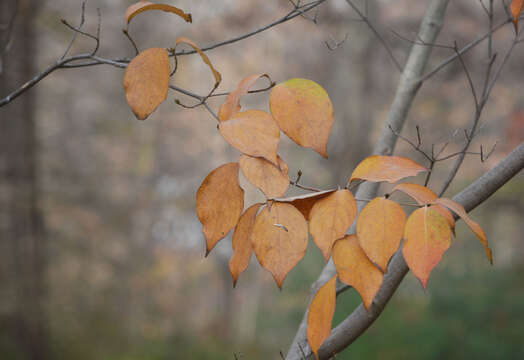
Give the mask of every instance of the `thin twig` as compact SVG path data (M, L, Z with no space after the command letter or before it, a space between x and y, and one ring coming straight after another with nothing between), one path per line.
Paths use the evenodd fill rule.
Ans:
M78 30L82 28L85 22L85 7L87 0L82 1L81 10L81 16L80 21L78 26ZM76 39L78 32L75 31L73 34L70 42L64 53L60 59L61 60L63 60L66 56L67 55Z
M134 55L138 55L140 51L139 50L137 46L137 45L133 39L130 35L127 29L122 29L123 34L124 34L131 43L134 49L136 54Z
M473 98L476 111L479 111L479 103L473 81L467 67L461 55L458 50L458 46L456 42L455 42L454 46L454 50L460 62L467 79Z

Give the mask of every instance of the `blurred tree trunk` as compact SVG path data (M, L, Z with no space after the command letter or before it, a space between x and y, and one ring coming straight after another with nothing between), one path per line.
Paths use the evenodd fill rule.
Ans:
M9 342L10 350L16 358L42 360L49 358L47 348L48 342L44 306L45 284L45 244L42 217L39 207L37 143L34 113L36 91L30 90L26 94L0 110L0 279L1 283L0 310L0 323L3 340ZM34 24L39 0L1 0L0 5L0 44L2 63L2 72L0 76L0 96L4 96L11 90L19 86L38 72L35 67L36 49L36 32ZM9 28L7 25L16 13L11 33L8 37ZM4 46L9 42L10 46Z

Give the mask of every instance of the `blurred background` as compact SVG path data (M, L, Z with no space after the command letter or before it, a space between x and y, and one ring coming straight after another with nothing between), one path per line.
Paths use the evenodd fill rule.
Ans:
M175 98L190 104L192 99L174 93L145 121L136 121L126 102L122 82L123 70L106 65L58 71L0 110L0 359L118 359L280 359L279 351L287 352L308 301L310 285L325 264L320 252L311 241L306 256L291 273L280 292L270 276L254 259L233 290L228 264L232 252L230 236L220 242L208 258L204 258L204 240L195 209L195 194L205 176L218 165L236 160L239 154L219 136L214 118L202 108L185 110L174 103ZM524 359L524 279L524 225L524 178L521 174L471 214L484 227L494 254L494 266L489 265L482 246L459 221L456 239L433 274L426 293L410 273L378 321L338 358L387 359ZM311 78L327 89L335 108L335 123L329 143L327 160L282 136L280 152L294 175L301 169L303 184L325 189L344 185L354 166L370 152L379 135L400 75L381 45L343 0L328 0L318 10L316 23L300 17L245 40L207 53L224 78L219 91L231 91L244 76L267 72L276 83L295 77ZM20 0L10 40L6 35L15 0L0 1L1 99L61 57L73 33L59 22L62 17L74 25L80 21L81 0ZM140 49L173 46L177 36L188 36L202 47L256 29L285 15L293 8L289 0L253 1L165 1L193 14L193 24L187 24L174 15L156 11L140 14L129 27ZM504 70L485 111L472 151L499 145L486 162L469 155L447 195L451 197L500 160L524 139L523 46L516 50ZM448 154L458 150L463 142L462 129L470 127L475 106L461 65L456 61L423 85L402 134L416 140L415 126L419 124L425 149L449 141ZM403 65L411 44L393 35L391 29L413 40L428 0L367 0L370 17ZM91 0L87 2L85 31L96 33L98 6L102 15L100 56L108 58L132 57L135 52L123 34L125 8L134 2ZM488 21L478 1L451 1L439 43L464 45L487 31ZM204 95L214 84L210 71L197 56L181 57L173 84ZM477 86L481 85L487 64L485 43L463 56ZM334 322L338 323L361 302L357 293L349 291L339 297ZM494 35L494 47L501 58L515 35L510 24ZM451 166L453 159L439 164L429 186L438 192ZM246 107L268 110L268 92L244 97ZM79 36L71 50L73 54L92 50L93 40ZM401 140L395 152L424 163L423 159ZM448 49L434 49L429 69L453 53ZM262 198L245 180L247 205ZM504 18L501 1L496 1L496 24ZM216 98L209 102L216 112L225 98ZM333 43L347 40L332 51L323 42Z

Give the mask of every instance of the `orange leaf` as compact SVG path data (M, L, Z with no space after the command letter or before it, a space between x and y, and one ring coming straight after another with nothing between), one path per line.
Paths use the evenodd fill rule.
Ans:
M330 335L332 326L332 320L334 315L336 302L336 276L334 276L321 287L315 295L308 310L307 333L307 338L312 351L318 360L318 350L323 343Z
M312 208L317 201L328 196L336 190L331 189L333 190L329 190L301 195L292 197L275 199L276 201L286 203L290 203L299 210L306 219L310 219L310 213Z
M437 194L428 188L424 186L416 184L406 183L401 183L394 187L393 192L398 190L408 195L414 199L420 205L424 205L432 203L438 198ZM450 211L446 208L440 205L435 205L431 208L437 211L447 219L452 231L455 235L455 221L453 216Z
M387 272L387 266L391 257L398 249L403 235L406 218L404 210L400 205L393 201L381 197L376 198L369 202L361 212L357 221L357 234L360 245L370 260L374 262L381 268L383 272Z
M123 86L125 90L128 103L137 118L143 120L146 118L166 99L169 86L170 71L168 54L166 50L161 48L151 48L142 52L133 59L129 64L126 70L123 80Z
M456 213L468 226L482 243L485 249L486 254L491 264L493 264L492 251L489 247L485 233L479 224L469 218L463 206L460 204L450 199L444 198L435 199L435 203L442 205Z
M513 17L513 21L515 28L515 30L518 34L518 24L520 15L524 8L524 0L513 0L511 4L511 10Z
M440 261L445 251L449 248L451 241L451 232L448 224L445 218L439 213L426 206L413 212L408 219L406 224L404 238L403 254L407 264L416 277L420 280L424 288L426 288L432 270Z
M274 202L271 206L267 206L260 212L255 221L252 237L252 242L255 254L262 267L271 272L279 288L282 288L282 284L288 273L304 256L306 251L308 238L307 223L303 216L296 208L289 204Z
M319 85L311 80L294 78L277 85L272 89L270 96L270 104L271 112L282 131L300 146L311 148L324 157L327 157L327 144L328 140L334 120L334 115L331 101L326 91Z
M219 123L219 131L228 143L242 152L251 156L265 158L277 166L277 153L280 136L280 130L270 114L260 110L248 110L248 111L236 113L230 120Z
M284 195L290 184L289 176L278 167L263 158L257 158L242 154L239 158L240 169L246 178L263 192L267 198L274 198ZM279 164L285 164L282 159L278 156Z
M224 104L220 107L218 115L219 121L223 121L227 120L234 114L240 111L241 108L240 103L240 98L244 95L248 93L250 87L260 78L265 77L269 79L270 83L272 82L268 74L255 74L246 77L238 84L237 88L228 95Z
M410 159L402 157L392 156L385 156L375 155L366 158L356 167L351 176L350 182L356 179L378 182L386 181L392 183L396 182L403 178L411 176L415 176L420 172L428 170L426 168Z
M197 214L200 221L203 225L203 230L206 240L206 256L223 237L236 225L243 210L244 198L244 192L239 184L238 177L239 166L238 163L227 163L215 169L205 178L197 192L196 204Z
M233 254L228 265L233 278L233 287L235 287L238 279L238 276L247 269L252 255L252 250L251 235L257 212L262 204L258 203L251 206L242 214L235 228L232 242Z
M357 213L357 204L351 192L347 190L339 190L316 202L313 206L310 213L310 221L309 228L315 242L322 252L323 255L327 261L331 255L332 246L336 240L344 236L356 217Z
M336 241L333 247L333 260L338 273L339 279L346 284L354 287L359 293L368 312L374 298L381 286L383 278L382 272L371 262L362 249L359 244L356 235L352 234Z
M149 1L140 1L128 7L125 13L125 18L128 25L131 19L140 13L151 10L161 10L167 12L173 13L183 18L187 22L191 23L192 19L191 14L185 13L180 9L176 7L168 5L162 4L156 4Z

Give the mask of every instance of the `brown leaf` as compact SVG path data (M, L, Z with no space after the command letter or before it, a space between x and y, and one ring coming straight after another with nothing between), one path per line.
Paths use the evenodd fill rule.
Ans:
M333 106L327 92L318 84L310 80L294 78L286 81L275 86L272 90L270 96L270 104L271 112L282 131L300 146L311 148L324 157L327 157L327 144L328 140L334 120Z
M518 24L520 15L522 12L524 8L524 0L513 0L511 4L511 12L513 16L513 21L515 28L516 33L518 33Z
M331 332L333 316L334 316L336 301L336 276L334 276L321 287L315 295L308 310L307 333L307 339L312 351L318 360L318 350L323 343L329 336Z
M426 168L410 159L402 157L374 155L366 158L356 167L351 176L350 182L356 179L378 182L386 181L392 183L396 182L403 178L411 176L415 176L420 172L428 170Z
M168 5L162 4L156 4L149 1L140 1L128 7L125 13L126 23L128 24L134 17L140 13L151 10L161 10L167 12L173 13L183 18L187 22L191 23L192 19L191 14L185 13L180 9L176 7Z
M232 242L233 254L228 265L233 278L233 287L235 287L238 279L238 276L247 269L252 255L252 249L251 236L257 212L262 204L258 203L248 208L241 216L235 228Z
M310 221L309 226L310 232L315 242L320 249L324 257L327 261L331 255L332 246L336 240L344 236L351 225L354 221L357 215L357 205L351 191L345 190L339 190L316 202L313 206L310 213Z
M436 193L424 186L417 184L406 183L401 183L394 187L393 192L398 190L406 194L414 199L420 205L424 205L433 203L438 197ZM445 217L449 224L454 235L455 233L455 221L453 216L450 211L446 208L440 205L435 204L432 208L440 213Z
M360 245L370 260L374 262L381 268L383 272L387 272L387 266L391 257L398 250L404 231L404 226L406 222L406 217L403 209L400 205L393 201L381 197L374 199L366 205L361 212L357 221L357 235Z
M486 254L491 264L493 264L492 250L489 248L485 232L483 230L479 224L469 218L463 206L460 204L450 199L444 198L435 199L435 203L442 205L456 213L468 226L482 243L485 249Z
M408 219L405 228L403 254L407 264L416 277L420 280L424 288L426 288L432 270L440 261L443 255L450 245L451 241L451 232L448 224L446 220L441 214L426 206L413 212Z
M265 158L274 164L278 166L277 157L277 153L280 136L280 130L270 114L260 110L246 110L248 111L235 113L230 120L219 123L219 130L226 141L243 153L252 156Z
M123 80L123 86L125 90L128 103L136 117L140 120L144 120L166 99L169 86L170 71L168 54L166 50L161 48L151 48L142 52L133 59L129 64L126 70Z
M252 236L252 242L254 251L262 267L271 272L279 288L282 288L282 284L288 273L304 256L306 251L308 238L307 223L301 213L294 207L288 204L275 202L269 207L266 205L256 218Z
M278 198L274 200L285 203L290 203L300 211L304 217L308 220L310 219L310 213L312 208L317 201L328 196L335 191L337 191L334 189L302 195L292 197L284 198Z
M240 99L243 95L247 94L251 86L260 78L265 77L272 83L272 82L268 74L255 74L246 77L238 84L237 88L228 95L224 104L220 107L218 115L219 121L223 121L227 120L234 114L240 111L241 108L240 103Z
M242 154L239 158L240 169L246 178L263 192L267 198L275 198L284 195L289 187L290 183L289 176L278 167L263 158L257 158ZM278 159L279 165L287 167L284 162L279 156Z
M203 230L206 240L206 256L214 247L237 223L242 212L244 203L244 192L239 184L238 177L239 166L238 163L227 163L215 169L205 178L197 192L196 204L197 214L200 221L203 225Z
M374 298L381 286L383 279L383 273L371 262L362 249L359 244L356 235L352 234L336 241L333 247L333 260L338 273L339 279L346 284L354 287L359 293L368 312Z

